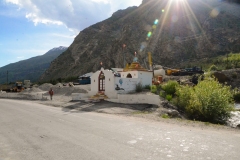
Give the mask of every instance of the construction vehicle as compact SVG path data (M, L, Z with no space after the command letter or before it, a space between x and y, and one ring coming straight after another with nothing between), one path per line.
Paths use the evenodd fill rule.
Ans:
M198 74L204 74L204 70L203 72L202 68L198 67L194 66L196 67L181 69L173 69L165 67L163 68L166 68L166 75L171 76L184 76Z
M22 83L24 83L23 87L26 89L31 87L31 83L30 80L24 80L24 82Z
M0 90L8 92L20 92L24 90L23 83L21 82L17 82L14 84L10 84L0 85Z
M182 70L178 69L170 69L169 67L166 71L166 75L170 76L171 75L175 75L177 74Z
M173 76L184 76L191 75L189 76L196 74L204 74L204 70L203 72L202 68L197 67L195 66L196 67L182 69L177 72L172 73Z
M24 90L23 83L21 82L16 82L15 85L16 86L12 88L12 92L20 92Z

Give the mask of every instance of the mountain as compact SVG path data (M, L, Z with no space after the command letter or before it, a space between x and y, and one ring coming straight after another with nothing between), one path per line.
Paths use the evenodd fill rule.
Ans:
M20 61L15 63L12 63L0 68L0 84L2 83L6 83L7 81L7 71L8 73L8 82L13 82L21 80L31 80L31 82L33 82L38 81L38 80L40 77L50 65L51 62L56 58L63 52L66 51L67 47L59 46L61 47L54 48L50 50L46 53L44 55L33 57L29 59Z
M132 62L136 50L140 63L146 67L148 66L148 52L152 52L153 62L168 67L181 67L185 63L191 62L227 54L231 52L236 53L240 53L240 7L238 1L228 0L143 0L139 7L130 7L124 10L120 10L116 12L109 18L101 22L95 24L81 31L67 50L51 63L50 68L42 75L41 80L48 80L81 75L89 72L99 70L101 61L104 68L117 67L123 67L123 57L126 56L126 62ZM124 43L127 47L122 47Z

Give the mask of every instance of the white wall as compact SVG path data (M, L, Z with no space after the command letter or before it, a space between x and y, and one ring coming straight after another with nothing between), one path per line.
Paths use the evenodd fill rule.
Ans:
M98 87L99 79L99 75L101 72L102 71L104 73L105 79L105 95L109 97L110 98L117 98L117 91L115 89L116 85L115 84L115 79L114 75L111 70L104 70L102 67L101 70L96 72L91 76L91 91L89 92L89 96L92 96L97 94L99 90L99 85Z
M134 95L128 94L118 94L118 99L107 99L107 101L118 103L129 104L152 104L157 105L159 106L161 101L159 95L154 95L138 94L132 94Z
M126 92L126 93L130 91L135 91L136 86L139 82L140 83L144 86L147 85L152 85L152 72L136 71L129 71L127 72L123 72L121 73L121 77L115 77L115 84L118 84L119 87L124 89ZM133 77L139 77L137 78L124 78L126 77L129 72Z
M100 72L101 71L98 71L94 73L91 77L91 93L97 93L98 91L98 80Z
M92 96L97 94L98 92L98 81L99 75L101 71L104 73L105 77L105 95L106 95L110 98L117 98L117 93L127 93L131 91L135 91L136 87L137 84L140 83L144 86L147 85L152 85L152 72L144 71L135 71L121 72L121 77L115 77L111 70L104 70L102 67L101 70L94 73L91 77L91 91L89 92L89 96ZM127 74L129 74L129 72L132 76L132 78L126 78ZM122 90L115 90L117 84Z
M148 85L152 85L152 81L153 73L151 72L143 72L141 71L137 74L140 74L138 76L140 79L143 86Z
M21 93L0 93L0 98L4 98L17 99L22 99L33 100L37 100L48 99L48 97L42 95L46 92L39 92L37 93L33 93L29 94L25 93L27 94Z
M119 87L123 89L124 89L125 92L134 91L136 87L136 83L137 85L140 81L140 79L134 78L125 78L115 77L115 84L118 84Z
M108 70L104 70L103 72L105 76L105 91L110 92L116 91L115 90L115 82L114 78L115 78L113 73L111 72L113 71Z
M121 72L121 78L127 78L127 75L130 74L132 75L132 78L138 78L138 71L124 71L126 72Z

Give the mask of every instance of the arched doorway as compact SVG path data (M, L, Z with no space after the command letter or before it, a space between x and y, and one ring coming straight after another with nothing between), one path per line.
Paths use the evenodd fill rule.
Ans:
M99 91L105 91L105 77L103 72L101 70L101 73L99 75Z
M129 73L128 73L126 78L132 78L132 75Z

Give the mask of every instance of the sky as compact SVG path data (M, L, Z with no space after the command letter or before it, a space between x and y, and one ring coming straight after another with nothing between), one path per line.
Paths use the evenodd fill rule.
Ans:
M120 9L125 9L131 6L139 6L143 0L0 0L0 67L26 59L44 54L51 49L56 47L63 46L67 47L70 46L74 39L79 33L82 30L96 23L104 20L110 17L115 12Z

